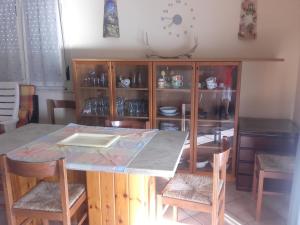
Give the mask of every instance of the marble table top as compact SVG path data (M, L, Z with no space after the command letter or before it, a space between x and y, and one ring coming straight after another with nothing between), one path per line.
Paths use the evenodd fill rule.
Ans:
M172 177L176 170L181 154L182 154L187 136L186 132L163 131L153 130L131 129L114 128L94 127L80 126L73 124L66 127L59 125L31 124L6 134L0 135L0 141L1 145L0 150L1 153L8 153L8 157L19 160L36 162L37 161L49 160L63 156L66 158L68 169L87 171L95 171L129 173L134 173L152 176ZM112 134L121 134L121 139L107 149L95 149L83 147L57 146L56 143L66 137L74 133L75 131Z

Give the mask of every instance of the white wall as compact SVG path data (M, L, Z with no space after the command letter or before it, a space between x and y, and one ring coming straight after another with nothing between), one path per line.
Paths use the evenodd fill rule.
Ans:
M298 77L296 93L295 106L294 116L294 120L298 125L300 128L300 56L299 58L299 62L298 73ZM299 51L300 53L300 48ZM299 41L300 43L300 40Z
M161 21L162 10L167 8L168 0L130 0L118 1L121 38L117 39L106 39L102 38L104 0L62 0L63 18L68 59L77 58L133 58L144 57L145 49L143 42L143 33L148 31L151 46L162 54L170 55L180 52L193 45L193 37L197 36L200 44L194 57L213 58L244 57L283 57L285 62L278 63L247 63L243 65L241 102L240 111L242 116L252 116L280 118L293 118L299 59L300 22L300 2L296 0L270 0L258 1L258 37L256 41L239 41L237 37L241 0L185 0L189 6L194 8L196 17L195 28L186 36L177 37L171 36L162 29L163 25ZM177 12L182 15L185 22L191 23L189 8L179 7ZM179 32L187 28L173 29L173 32Z

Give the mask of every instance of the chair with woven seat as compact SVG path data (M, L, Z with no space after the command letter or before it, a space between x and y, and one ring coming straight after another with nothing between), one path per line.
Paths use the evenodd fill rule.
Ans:
M48 116L51 123L51 124L55 124L56 123L55 118L55 114L54 110L55 108L68 109L75 109L76 107L75 101L71 100L59 100L47 99L47 106Z
M280 180L291 181L293 176L293 170L295 162L293 156L288 156L278 155L272 154L260 153L255 156L254 172L253 179L252 194L256 201L256 220L260 220L261 216L261 212L262 206L263 195L277 195L286 194L285 192L274 190L264 190L264 185L265 179Z
M49 225L49 221L62 221L63 225L71 225L71 218L85 203L87 198L84 184L68 184L67 179L67 172L65 166L65 160L61 159L47 162L31 163L13 160L8 158L4 155L1 155L1 160L4 188L4 193L8 224L11 225L16 225L17 218L21 217L23 221L22 224L26 224L35 219L41 219L44 225ZM23 195L16 198L13 193L14 188L22 188L20 187L13 187L11 176L12 174L23 177L33 177L38 179L39 181L36 186ZM87 218L87 213L85 212L79 220L77 224L80 225L84 223ZM45 181L45 178L54 176L58 178L58 182Z
M145 129L149 129L150 128L150 124L149 121L143 122L145 121L141 121L127 120L117 121L105 120L105 127L110 127L127 128Z
M157 196L158 200L158 214L162 214L167 209L168 205L173 207L173 220L177 221L177 207L197 211L211 213L212 225L220 225L224 224L225 197L226 172L228 157L229 159L230 148L227 142L227 138L223 142L223 147L224 151L213 156L213 177L206 176L202 176L191 174L176 174L167 184L161 194ZM162 208L164 204L166 207Z

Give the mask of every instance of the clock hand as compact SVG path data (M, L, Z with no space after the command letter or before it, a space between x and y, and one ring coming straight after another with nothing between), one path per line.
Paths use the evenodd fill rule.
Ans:
M170 27L174 24L173 20L171 23L166 26Z
M162 21L167 20L172 20L174 18L168 17L161 17Z

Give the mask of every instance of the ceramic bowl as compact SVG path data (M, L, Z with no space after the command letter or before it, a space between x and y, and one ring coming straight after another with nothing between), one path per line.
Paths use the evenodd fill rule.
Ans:
M210 162L207 160L205 161L197 162L196 164L196 168L203 168Z

